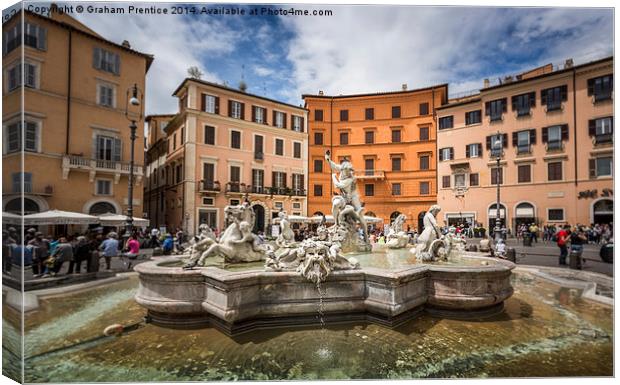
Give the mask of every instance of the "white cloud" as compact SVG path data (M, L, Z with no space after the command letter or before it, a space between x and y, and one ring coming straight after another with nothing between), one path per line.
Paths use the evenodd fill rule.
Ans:
M242 32L234 30L227 26L224 19L211 18L207 23L201 19L168 15L131 16L127 15L84 15L77 17L95 31L111 41L118 43L128 39L133 49L154 55L155 59L147 75L146 92L146 114L175 113L178 105L176 99L170 95L187 75L187 68L194 65L199 67L204 74L203 80L220 82L222 80L214 72L210 71L210 64L234 50L236 42L240 41Z
M255 65L253 68L254 73L255 73L259 76L265 77L266 76L272 75L274 72L274 70L260 65Z
M288 59L293 63L292 79L298 88L290 94L315 93L321 90L334 95L350 93L373 92L400 89L401 83L408 83L409 89L449 82L451 93L466 91L465 87L480 88L484 77L494 78L503 74L496 72L500 69L518 66L519 61L510 57L523 56L542 57L540 65L549 60L556 63L572 56L577 63L611 54L612 46L612 15L609 10L604 17L601 11L577 9L558 9L551 12L541 9L406 7L333 6L334 16L318 18L283 18L283 23L295 33L289 45ZM557 41L545 48L543 54L528 52L528 45L541 44L540 37L548 38L564 33L567 28L577 28L574 37ZM514 47L512 43L519 40L520 46Z

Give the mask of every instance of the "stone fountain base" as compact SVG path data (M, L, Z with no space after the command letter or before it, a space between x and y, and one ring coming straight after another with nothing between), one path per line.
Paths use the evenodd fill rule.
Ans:
M140 279L140 285L135 298L137 302L148 310L148 316L153 323L168 327L187 328L211 325L228 334L236 334L263 327L288 327L320 323L318 315L320 296L316 286L295 272L274 272L258 270L235 272L213 267L207 267L190 270L169 266L178 261L179 256L141 264L135 267ZM483 257L474 253L465 253L464 258L480 259L480 266L442 265L423 264L396 270L369 268L335 271L322 284L324 321L328 323L367 321L393 327L409 320L425 309L446 315L479 316L501 311L503 301L512 295L513 291L510 281L511 270L516 266L511 262Z

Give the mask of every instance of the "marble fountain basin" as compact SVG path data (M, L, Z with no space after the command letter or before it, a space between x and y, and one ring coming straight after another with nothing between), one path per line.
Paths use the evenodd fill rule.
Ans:
M134 300L148 310L147 319L158 325L177 328L199 327L211 325L230 335L245 332L255 328L300 326L310 324L367 321L391 327L398 326L425 310L431 313L449 317L477 317L494 314L502 310L504 301L513 294L510 278L514 264L508 261L489 258L479 253L463 252L454 263L398 263L392 268L378 268L360 258L362 265L361 269L335 271L318 287L293 271L276 272L263 270L262 266L248 267L244 270L227 269L218 267L204 267L187 270L182 269L179 255L137 265L135 269L139 274L139 287ZM371 259L377 252L365 256Z

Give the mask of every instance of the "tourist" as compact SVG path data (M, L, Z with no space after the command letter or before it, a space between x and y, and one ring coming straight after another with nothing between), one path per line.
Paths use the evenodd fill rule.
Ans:
M538 239L538 233L539 229L537 225L534 223L532 223L529 228L529 232L532 240L532 243L537 243Z
M563 229L562 229L556 234L557 240L557 246L560 248L559 265L566 265L566 258L568 254L567 243L570 238L570 225L565 225Z
M499 238L498 242L495 249L495 256L501 258L505 258L506 254L506 245L503 239Z
M122 256L128 258L128 260L123 259L123 263L128 271L132 266L131 260L137 259L139 253L140 247L139 240L138 242L137 237L134 232L134 234L130 235L126 243L125 248L126 252Z
M10 231L6 231L2 230L2 271L4 274L11 275L11 269L13 261L12 260L12 252L13 246L17 242L9 235Z
M576 254L577 258L577 262L576 267L581 270L582 260L585 264L585 258L582 259L581 257L583 253L583 246L587 241L587 237L582 227L581 226L577 226L570 236L571 254Z
M74 274L72 273L80 274L81 270L81 265L83 261L87 261L88 266L88 261L91 255L92 248L92 244L86 236L78 236L77 241L74 248L74 259L70 262L69 267L68 274Z
M99 249L103 251L103 255L105 259L106 265L106 270L111 270L111 261L112 257L117 257L119 250L119 243L117 239L117 234L113 232L110 232L107 239L100 244Z
M174 241L172 235L173 234L168 233L163 243L163 250L162 250L164 255L170 255L172 252L174 248Z
M160 247L159 239L160 233L159 229L158 229L155 227L151 230L150 235L151 239L150 240L150 247L153 248Z
M59 273L62 268L63 264L68 261L73 261L74 257L73 250L73 246L71 245L66 237L60 237L57 245L54 249L54 251L48 259L46 263L47 267L46 272L43 277L51 276L55 276Z
M49 241L43 237L43 233L37 231L34 238L27 243L32 246L32 269L33 277L36 278L40 277L44 271L44 261L48 258L49 254Z

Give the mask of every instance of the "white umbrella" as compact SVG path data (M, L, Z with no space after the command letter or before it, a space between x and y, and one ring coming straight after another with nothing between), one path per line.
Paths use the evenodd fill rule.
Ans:
M104 226L126 226L128 216L121 214L106 213L108 214L103 214L98 216L99 222ZM144 227L149 226L149 219L139 218L133 217L133 225L135 226Z
M368 216L364 216L365 219L367 223L382 223L383 219L381 218ZM312 223L320 223L324 217L320 216L314 216L309 218L308 217L308 221ZM334 223L334 219L332 215L325 215L326 223Z
M309 218L304 216L296 215L288 215L288 221L291 223L305 223L309 221ZM275 221L276 223L280 221L280 218L276 218Z
M78 225L86 225L99 223L99 218L86 214L66 211L58 210L50 210L45 212L30 214L24 216L24 225L67 225L71 224Z
M22 217L23 216L7 212L3 212L2 215L2 223L18 225L21 225Z

